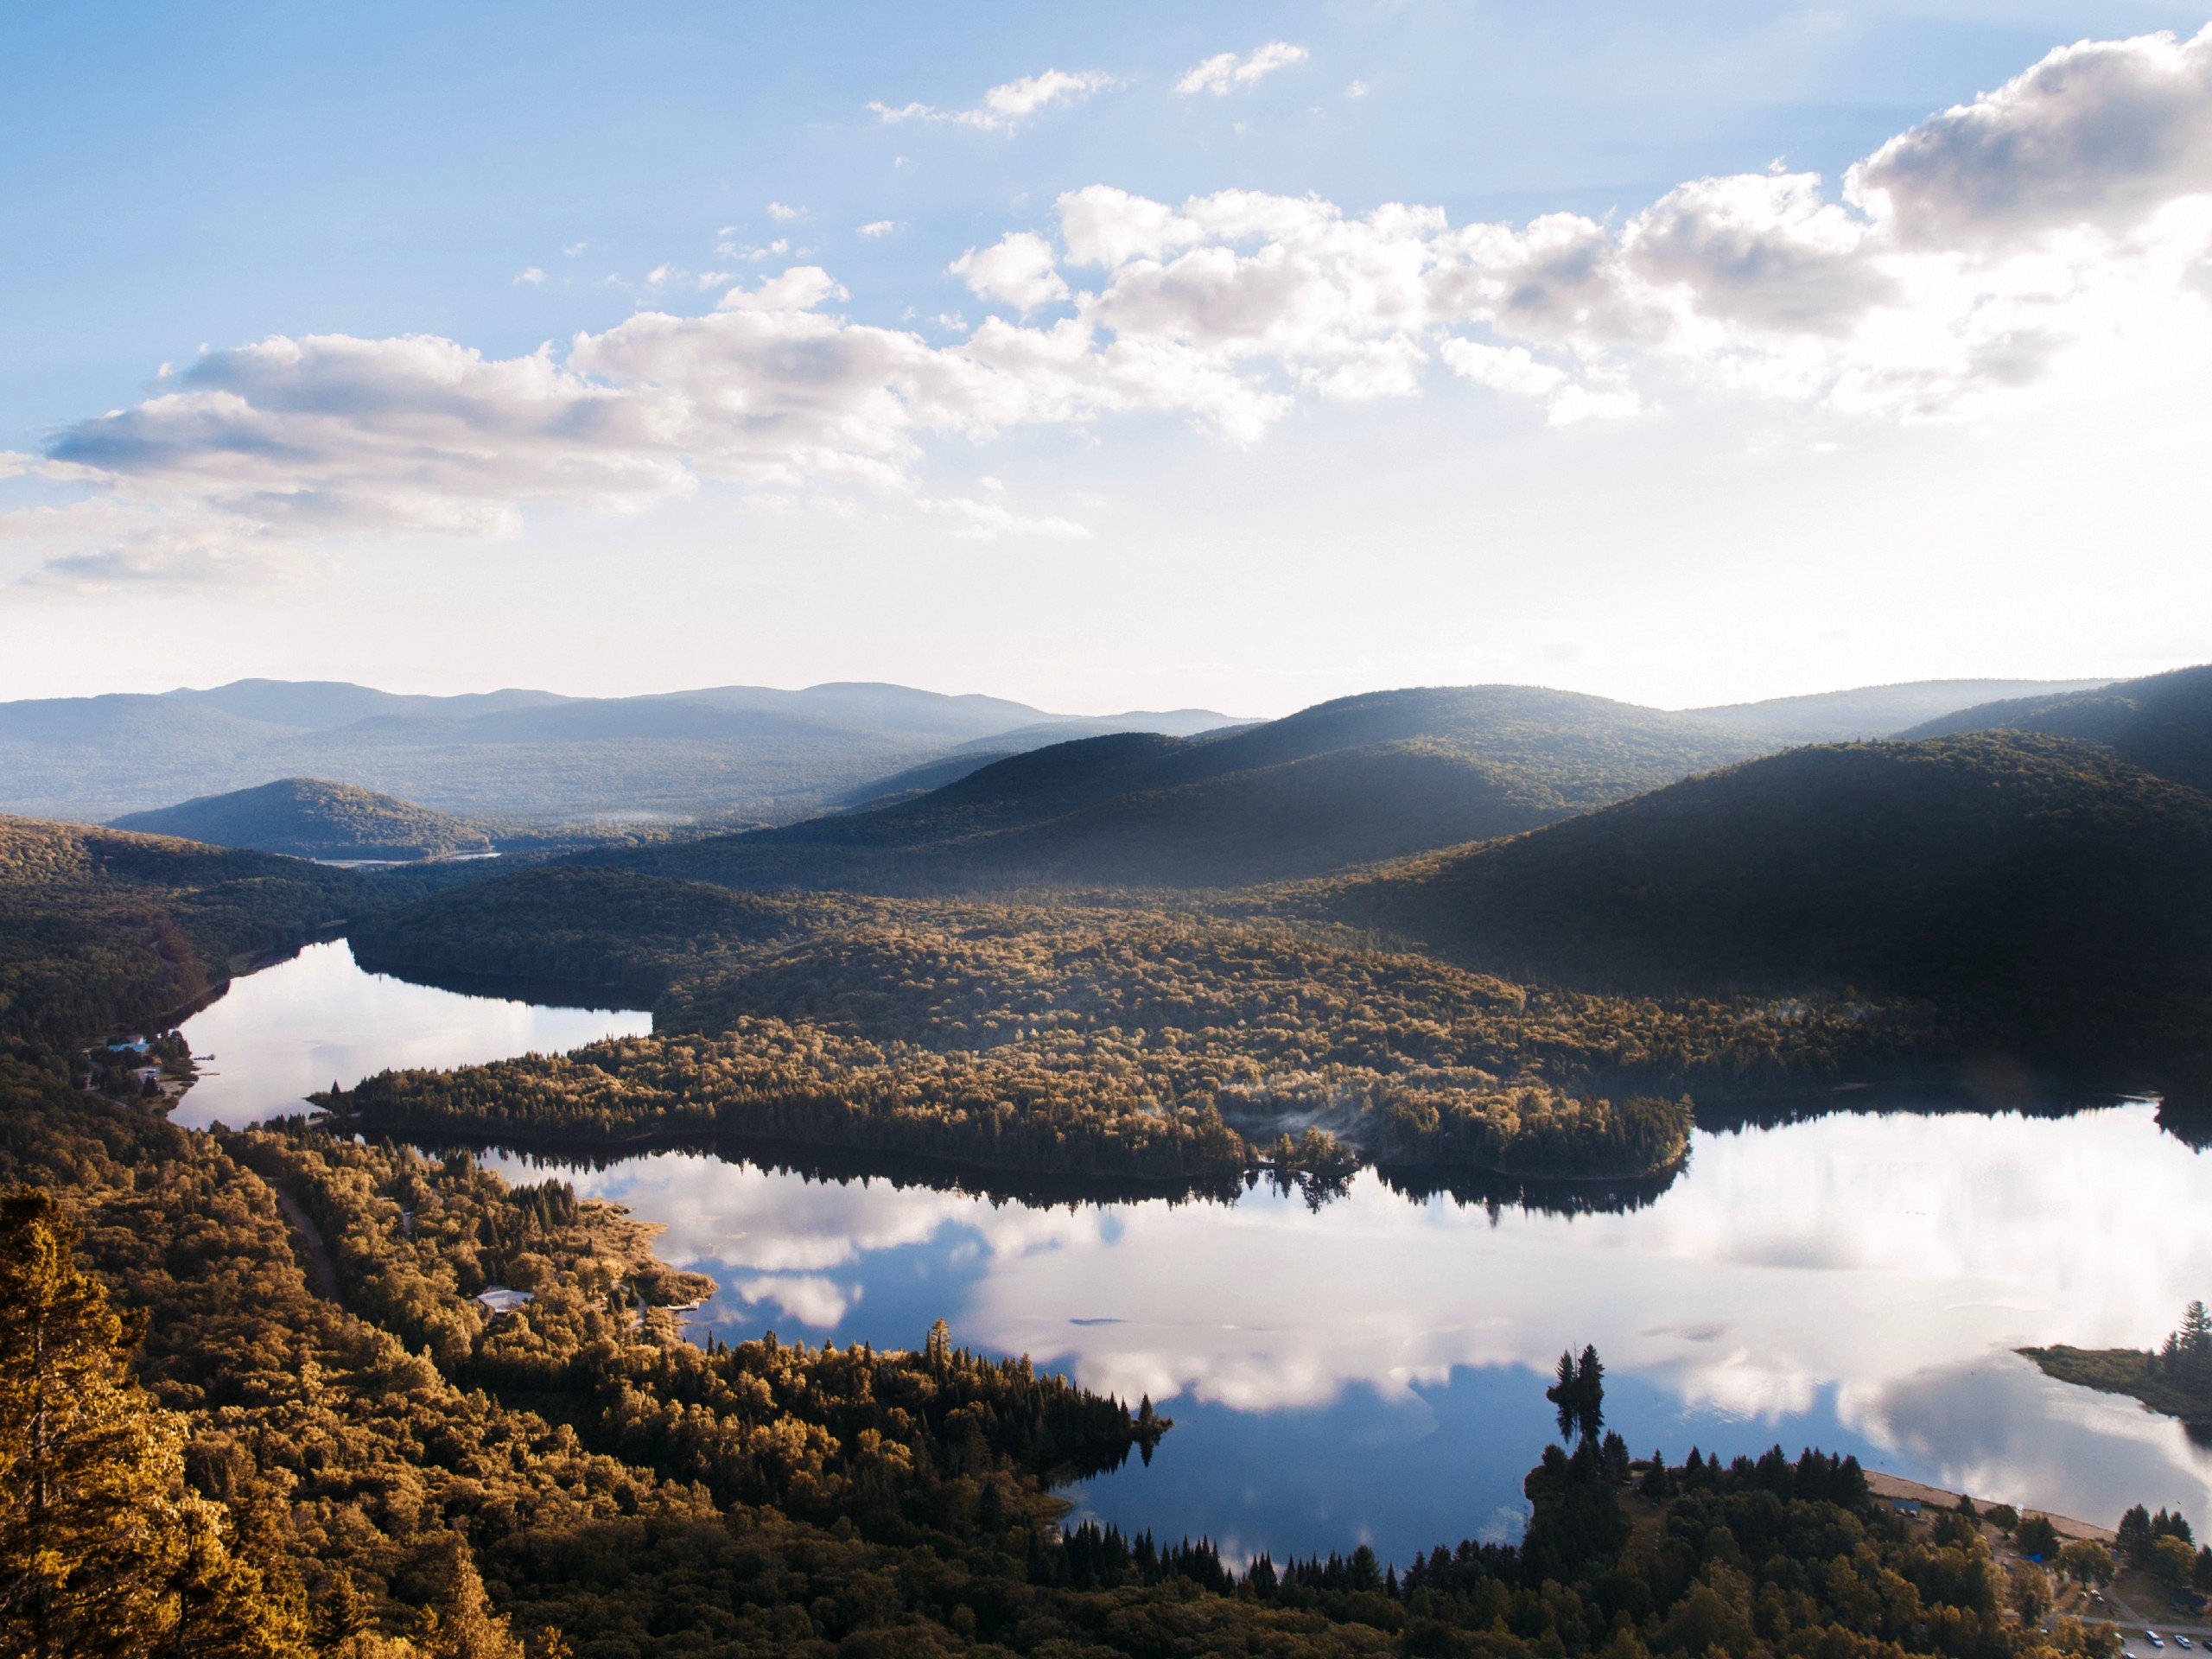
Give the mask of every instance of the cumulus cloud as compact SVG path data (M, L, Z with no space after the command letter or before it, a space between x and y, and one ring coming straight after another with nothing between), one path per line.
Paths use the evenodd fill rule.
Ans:
M878 238L889 235L897 228L895 222L888 219L881 219L863 224L856 227L856 233L865 238Z
M970 289L980 297L1005 301L1025 312L1067 298L1070 289L1055 268L1055 255L1049 243L1033 232L1009 232L999 243L982 250L969 250L949 267L950 273L963 276Z
M988 131L1012 132L1032 116L1055 105L1074 103L1111 84L1111 78L1096 72L1070 73L1052 68L989 88L975 107L949 111L918 101L895 107L873 101L868 106L883 123L893 124L915 119L951 123Z
M1274 72L1308 59L1306 48L1278 41L1262 45L1245 55L1229 51L1209 57L1185 73L1175 84L1175 92L1185 96L1205 92L1221 97L1236 89L1251 85Z
M502 360L438 338L280 337L200 356L136 404L65 429L39 466L89 483L106 507L167 528L86 545L54 543L119 580L160 565L216 569L203 550L334 530L509 534L533 502L632 512L711 478L804 499L856 487L919 502L924 441L1151 410L1236 442L1255 442L1304 398L1349 403L1416 395L1436 364L1563 427L1649 411L1662 384L1716 386L1896 421L1973 418L2019 398L2212 356L2209 31L2184 44L2167 35L2065 48L2002 87L1883 144L1831 195L1818 175L1776 172L1688 181L1616 226L1572 213L1455 226L1440 207L1389 203L1357 215L1322 199L1228 189L1171 204L1096 183L1059 198L1056 236L1019 230L952 263L976 296L1012 308L949 345L836 315L846 290L812 264L727 291L705 316L648 308L607 330ZM978 533L1081 534L988 502L920 505ZM993 91L1006 121L1067 93L1047 75Z
M1847 190L1904 245L1955 249L2075 225L2123 234L2176 196L2199 194L2212 188L2212 27L2184 43L2167 33L2119 41L2086 41L2057 49L1997 92L1952 109L1889 142L1849 172Z

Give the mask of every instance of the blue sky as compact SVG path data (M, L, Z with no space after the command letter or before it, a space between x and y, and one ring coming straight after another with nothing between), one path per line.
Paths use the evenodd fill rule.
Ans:
M2203 228L2191 202L2206 187L2201 4L1849 7L1381 5L1019 8L19 8L0 73L8 254L0 263L0 696L157 688L253 674L327 674L424 690L524 682L586 692L875 677L1084 709L1199 703L1261 714L1384 683L1513 678L1681 703L1911 677L2140 671L2212 655L2202 541ZM2005 105L2025 140L1973 153L1930 116L2002 87L2059 46L2176 33ZM1551 214L1627 273L1571 318L1501 300ZM747 354L696 328L645 340L634 318L710 319L736 290L747 315L818 351L894 350L881 387ZM417 336L509 365L550 344L550 391L520 371L448 410L452 364L391 345ZM1308 286L1197 291L1203 263L1281 257ZM1916 130L1885 201L1846 200L1845 169ZM224 358L256 342L328 336L377 344L345 361ZM1367 303L1372 276L1423 269L1419 317ZM137 650L86 657L79 630L135 618ZM759 433L798 414L810 435L767 454ZM1437 211L1412 230L1370 217L1393 202ZM718 398L752 426L701 426ZM2082 131L2150 135L2099 150Z

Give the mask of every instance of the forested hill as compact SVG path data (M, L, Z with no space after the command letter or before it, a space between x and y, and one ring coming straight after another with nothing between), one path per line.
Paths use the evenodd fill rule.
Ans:
M2212 798L2129 766L2100 746L2027 734L1981 734L1945 739L1803 748L1684 782L1595 814L1508 841L1444 854L1342 885L1330 899L1338 914L1404 931L1491 969L1613 988L1864 991L1918 996L2010 1020L2063 1046L2103 1024L2113 1040L2161 1040L2200 1025L2212 988Z
M123 1022L157 1018L206 995L260 954L292 948L313 929L356 915L375 891L394 899L419 895L420 887L388 878L372 890L366 878L289 858L213 848L168 838L0 816L0 1038L31 1038L61 1044L86 1041Z
M1768 741L1661 711L1537 687L1409 689L1344 698L1219 736L1189 739L1132 734L1067 743L1001 760L910 801L770 830L604 856L603 862L728 885L914 892L1007 885L1236 886L1299 876L1534 828L1768 749Z
M2204 665L2064 695L2022 697L1989 702L1932 721L1904 735L1925 737L1980 730L2037 732L2101 743L2133 765L2202 790L2212 791L2212 665Z
M174 806L118 817L112 827L230 847L328 860L404 861L490 851L490 842L482 830L463 820L379 792L319 779L290 777L253 788L194 798Z

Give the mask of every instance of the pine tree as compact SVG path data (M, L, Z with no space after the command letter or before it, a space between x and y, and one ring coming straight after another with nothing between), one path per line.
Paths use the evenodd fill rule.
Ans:
M266 1595L259 1573L237 1559L227 1544L226 1512L184 1487L181 1420L156 1407L127 1370L132 1338L99 1281L76 1265L77 1230L43 1190L22 1187L0 1197L0 1650L45 1659L138 1659L138 1656L213 1654L272 1659L300 1654L297 1610Z
M456 1540L450 1547L448 1587L435 1608L424 1608L414 1634L415 1646L433 1659L528 1659L525 1648L512 1634L507 1618L493 1612L470 1552ZM544 1632L558 1643L558 1631Z

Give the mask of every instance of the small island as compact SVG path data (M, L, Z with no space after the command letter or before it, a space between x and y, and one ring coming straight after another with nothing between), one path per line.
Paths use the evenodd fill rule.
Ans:
M2212 1315L2200 1299L2189 1304L2177 1327L2156 1351L2126 1349L2090 1350L2063 1345L2018 1350L2048 1375L2070 1383L2134 1398L2151 1410L2178 1419L2192 1427L2212 1424Z

